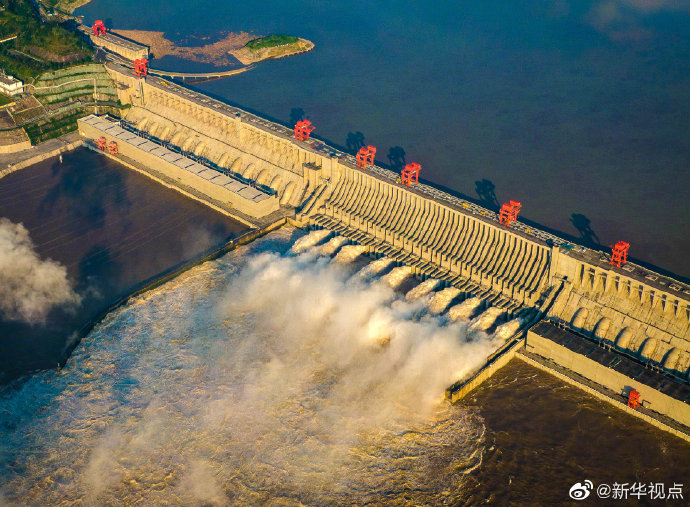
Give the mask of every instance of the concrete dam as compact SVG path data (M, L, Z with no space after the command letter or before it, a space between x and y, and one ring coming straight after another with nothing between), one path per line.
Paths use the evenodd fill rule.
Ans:
M387 257L424 280L437 279L436 290L453 288L455 303L477 298L483 308L494 308L495 324L518 318L521 325L491 359L485 373L450 388L447 395L454 401L478 383L520 349L546 363L573 368L581 377L592 378L587 366L566 365L541 344L544 337L565 343L572 339L588 344L583 354L596 362L597 349L616 356L604 367L613 372L625 357L641 367L640 374L627 373L628 384L617 394L623 407L630 390L642 391L642 408L657 411L690 428L690 286L629 262L619 267L609 264L609 254L585 248L517 221L507 227L499 223L498 214L424 184L400 185L399 174L376 165L359 167L355 158L316 139L296 140L292 130L157 77L139 78L130 70L110 63L107 70L116 84L120 101L131 106L120 123L92 116L79 121L80 132L87 138L117 143L118 151L112 156L140 170L258 228L286 219L298 225L340 236L375 257ZM614 392L620 388L603 375L595 382ZM530 334L541 337L530 344Z

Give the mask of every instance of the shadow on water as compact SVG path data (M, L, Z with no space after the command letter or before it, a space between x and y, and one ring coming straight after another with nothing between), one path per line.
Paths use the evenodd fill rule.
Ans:
M292 108L290 112L289 121L289 127L294 127L297 122L305 119L306 114L303 108L298 107L296 108Z
M405 150L399 146L393 146L388 150L387 158L389 162L389 166L391 170L397 171L401 171L404 166L405 166L406 162L405 158L406 154Z
M591 227L591 220L584 215L575 213L571 215L570 221L580 234L580 238L579 240L582 245L592 248L600 248L601 244L598 236Z
M122 266L116 261L110 248L104 245L95 245L80 259L78 268L79 276L79 282L78 290L81 292L88 292L94 295L96 299L102 299L104 294L115 293L122 289L117 282L120 278L122 274Z
M347 151L355 155L361 148L365 146L365 137L363 133L359 131L355 132L349 132L346 139L346 143Z
M499 209L500 205L497 198L495 190L495 184L486 178L475 182L475 190L481 202L488 208L494 210Z

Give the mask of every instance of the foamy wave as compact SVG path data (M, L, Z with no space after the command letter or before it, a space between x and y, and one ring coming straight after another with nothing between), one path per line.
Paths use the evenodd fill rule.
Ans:
M471 469L481 459L482 425L462 409L442 402L444 388L482 363L493 348L486 335L469 342L464 324L446 324L432 316L408 320L416 306L397 297L391 288L379 283L348 284L348 273L322 258L281 255L291 232L282 229L215 262L204 264L108 316L80 345L64 370L37 375L16 391L2 395L3 438L0 442L0 496L4 501L35 505L79 502L89 505L120 504L262 504L271 502L317 504L413 502L418 503L454 502L462 492L462 470Z

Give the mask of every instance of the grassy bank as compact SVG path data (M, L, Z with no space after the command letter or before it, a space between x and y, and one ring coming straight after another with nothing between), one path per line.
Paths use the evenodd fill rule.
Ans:
M271 36L255 39L249 42L239 50L229 52L242 63L247 65L264 60L281 58L307 52L314 48L314 44L310 41L293 36L283 35L271 35Z
M66 28L55 22L42 23L37 13L28 0L1 0L0 5L6 8L0 12L0 39L10 39L0 44L0 66L8 73L16 76L25 81L29 81L47 70L63 68L77 63L92 60L93 50L89 43L79 34Z
M247 49L257 50L297 43L300 40L294 36L284 35L271 35L266 37L255 39L246 44Z

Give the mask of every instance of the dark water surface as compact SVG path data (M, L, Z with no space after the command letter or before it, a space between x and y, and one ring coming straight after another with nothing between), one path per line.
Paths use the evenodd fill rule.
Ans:
M287 123L293 108L302 108L317 127L316 134L344 146L349 134L363 133L366 142L378 146L377 160L386 163L390 147L402 147L407 161L420 161L424 178L471 197L500 202L512 199L522 200L524 217L582 240L589 245L609 245L622 239L631 243L631 256L689 278L687 252L690 248L689 222L690 100L690 3L685 0L549 0L538 2L519 0L408 2L380 1L317 2L308 0L247 2L213 0L201 3L176 0L151 2L95 0L77 11L88 22L103 18L113 27L164 31L170 39L243 30L259 34L288 33L308 38L317 44L311 53L277 61L263 62L250 72L197 87Z
M64 155L62 164L55 158L9 175L0 180L0 216L27 227L39 257L53 259L66 267L69 279L84 300L75 312L52 311L45 325L32 325L0 318L0 382L35 369L54 367L65 359L74 339L73 333L138 284L222 242L247 227L98 154L84 148Z
M470 477L467 487L467 503L473 505L489 502L498 505L551 505L572 502L567 493L574 483L590 480L597 486L601 484L665 483L666 489L675 483L684 484L684 499L674 503L686 506L690 473L690 444L619 410L611 405L575 388L556 378L515 358L469 396L462 404L476 406L488 429L483 464ZM611 505L638 504L661 505L662 500L651 501L644 495L641 502L631 496L628 501L609 499ZM603 503L593 492L585 505L595 505Z

